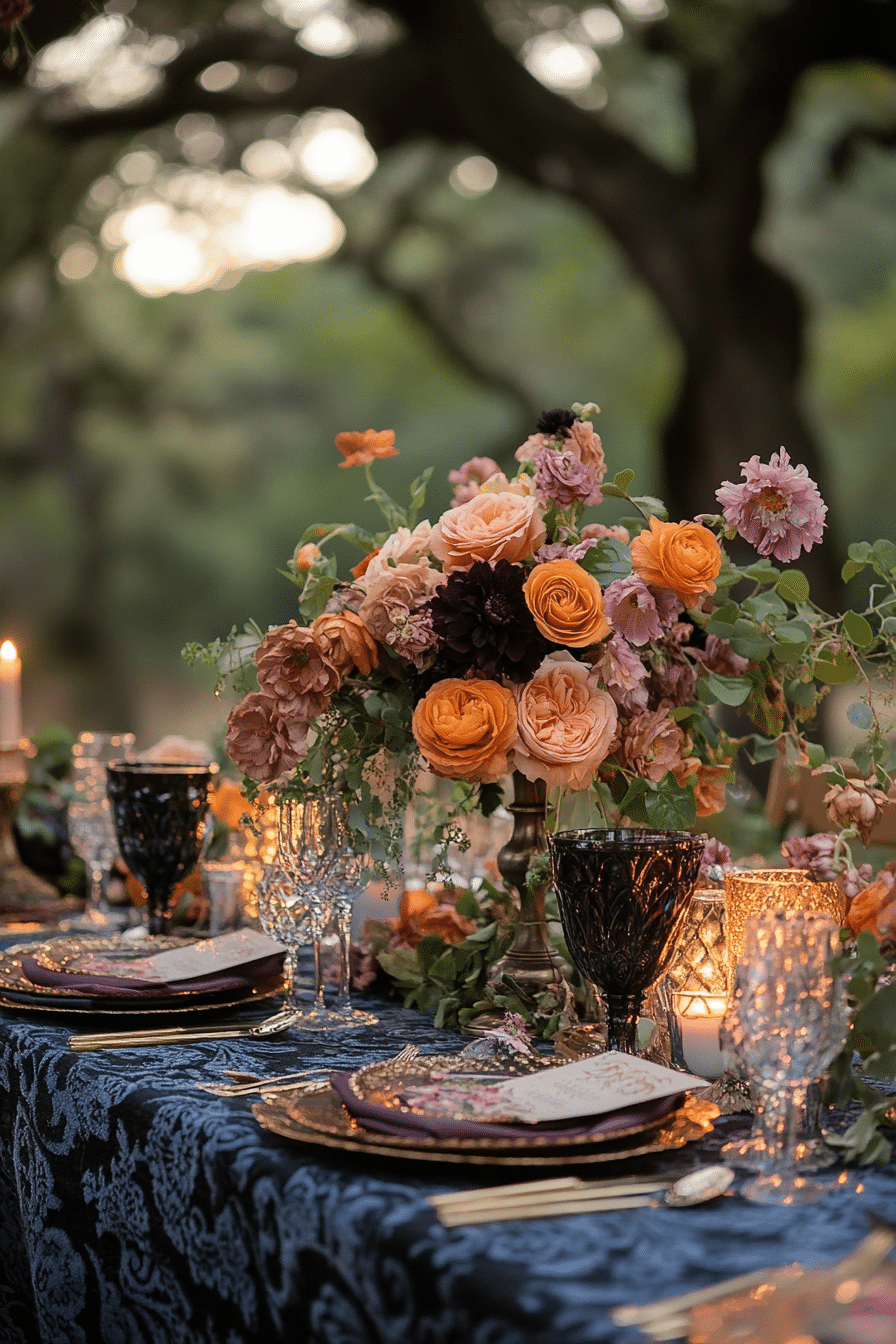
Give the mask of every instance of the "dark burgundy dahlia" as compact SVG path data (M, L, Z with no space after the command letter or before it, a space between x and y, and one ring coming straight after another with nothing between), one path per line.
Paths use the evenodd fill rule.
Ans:
M477 675L494 679L502 677L521 684L530 678L552 647L540 634L525 601L522 588L528 573L522 568L504 559L492 564L477 560L466 570L452 572L429 601L433 629L439 638L436 666L442 676Z
M541 413L536 425L537 431L549 437L555 436L561 428L571 428L577 418L571 410L564 408L555 408Z

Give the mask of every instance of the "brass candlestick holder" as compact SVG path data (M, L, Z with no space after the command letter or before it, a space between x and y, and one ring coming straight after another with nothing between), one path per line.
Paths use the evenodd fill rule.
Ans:
M23 740L16 745L0 747L0 914L13 914L30 910L43 903L59 900L59 894L53 886L27 868L20 860L15 842L13 830L23 786L28 778L25 763L28 742Z

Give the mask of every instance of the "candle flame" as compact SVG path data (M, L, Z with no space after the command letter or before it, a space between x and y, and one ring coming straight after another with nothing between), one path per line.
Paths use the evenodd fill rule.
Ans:
M7 639L0 646L0 659L7 661L13 661L18 657L16 647L12 641Z

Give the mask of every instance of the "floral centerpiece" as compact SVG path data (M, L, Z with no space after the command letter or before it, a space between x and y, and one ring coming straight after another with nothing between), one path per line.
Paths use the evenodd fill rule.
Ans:
M266 632L251 624L204 650L191 645L186 656L213 661L244 695L229 715L225 749L255 789L263 783L285 798L328 783L351 796L353 824L370 841L398 853L403 816L421 768L459 783L467 806L494 807L501 782L513 769L558 791L587 792L602 815L667 829L684 828L722 809L736 755L762 762L780 753L822 769L826 752L809 734L819 703L832 685L857 679L862 690L852 719L866 728L860 780L848 780L832 766L832 805L843 823L880 807L892 784L870 669L892 670L896 648L896 547L887 541L850 547L847 577L869 567L878 580L865 613L827 614L812 602L807 577L790 563L821 540L827 508L804 468L791 463L786 450L742 464L743 481L722 483L716 494L722 512L674 523L658 499L632 494L633 473L625 469L608 481L604 450L591 421L598 409L592 404L546 412L516 455L517 471L509 478L492 459L475 458L448 474L455 488L452 506L433 523L421 519L429 471L412 484L410 507L403 509L372 480L371 463L397 454L392 431L338 434L342 468L363 467L387 526L377 534L350 524L308 527L287 567L298 592L298 617ZM340 578L328 546L347 539L364 553L349 575ZM588 517L606 499L620 500L631 515L609 525ZM737 566L724 547L738 534L755 548L757 558ZM719 706L741 709L745 731L734 736L717 714Z
M352 523L309 526L286 569L297 589L296 615L267 632L251 624L204 649L190 645L184 655L212 662L242 697L229 714L225 750L245 775L248 794L266 786L281 800L326 786L346 793L358 841L380 856L400 856L405 812L417 793L421 770L455 782L455 809L493 811L510 772L545 784L558 815L569 798L585 799L600 820L682 830L721 810L738 755L759 763L783 753L790 762L830 772L829 810L834 830L815 850L856 895L872 881L852 863L848 839L866 832L894 789L878 685L896 670L896 545L888 541L851 545L842 577L871 574L870 593L862 609L828 614L813 601L808 580L794 562L822 540L827 509L805 467L792 463L786 450L742 463L740 481L720 483L711 512L684 521L671 521L660 499L634 493L632 470L609 476L592 403L545 412L516 454L513 475L488 458L474 458L448 473L455 490L451 507L433 522L422 517L430 470L413 482L404 508L373 481L372 464L397 454L392 430L337 434L342 469L362 468L386 526L376 533ZM832 686L850 682L859 690L847 716L864 734L854 756L860 775L849 778L811 734L818 707ZM362 555L351 571L340 576L331 547L335 541L353 543ZM756 554L736 564L726 549L737 537ZM605 523L593 514L608 499L622 517Z

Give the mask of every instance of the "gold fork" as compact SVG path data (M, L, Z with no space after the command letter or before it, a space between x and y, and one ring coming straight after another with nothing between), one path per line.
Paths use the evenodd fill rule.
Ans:
M229 1083L212 1082L195 1084L199 1089L217 1096L226 1097L237 1097L272 1091L288 1090L292 1087L301 1085L302 1080L309 1079L317 1075L326 1075L332 1071L333 1065L326 1065L303 1071L266 1078L258 1077L245 1081ZM418 1047L407 1044L388 1062L401 1064L414 1059L419 1053Z

